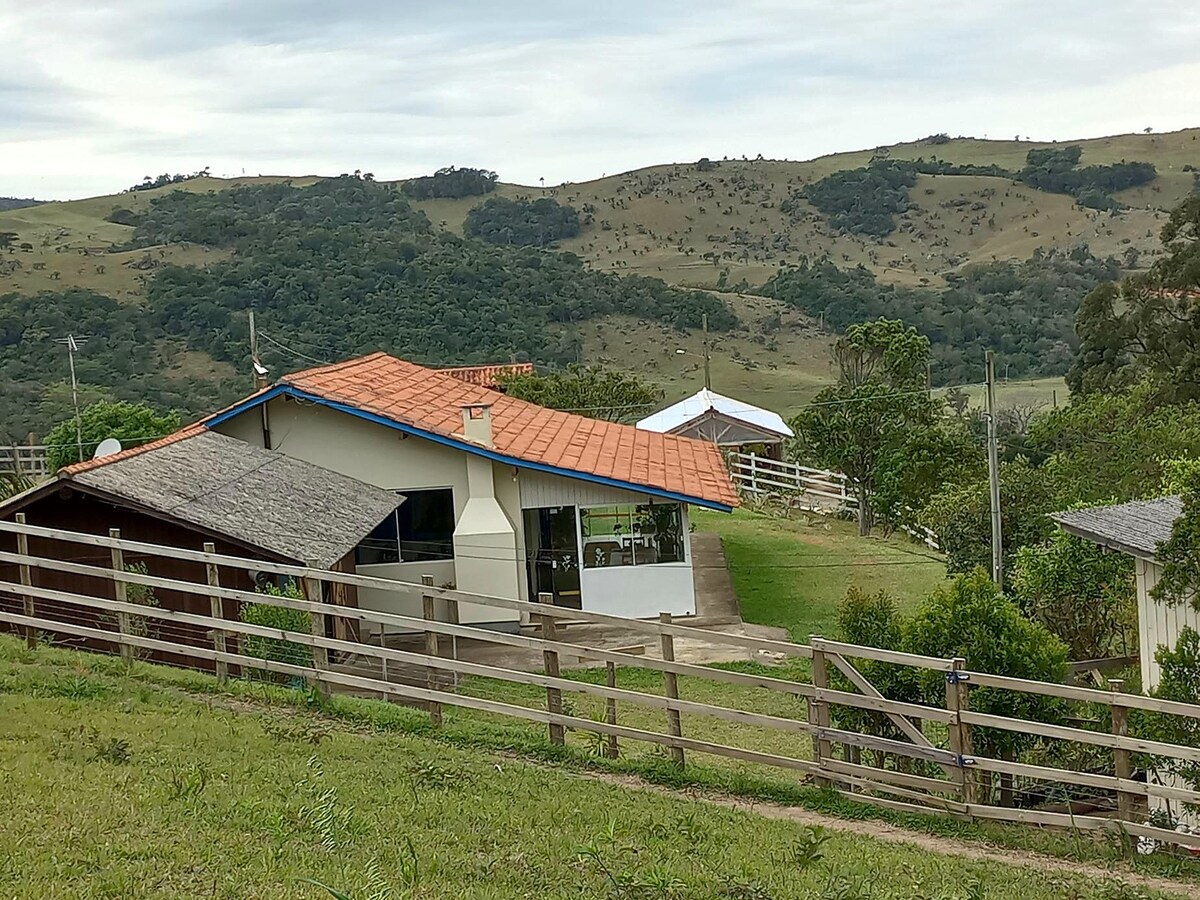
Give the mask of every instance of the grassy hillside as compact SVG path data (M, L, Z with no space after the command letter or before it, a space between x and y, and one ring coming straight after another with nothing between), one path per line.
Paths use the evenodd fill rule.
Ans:
M1005 178L955 175L920 176L911 196L920 209L904 217L910 227L882 240L834 233L815 211L794 224L778 207L792 190L837 171L866 165L874 151L837 154L806 162L726 160L710 171L699 171L693 163L657 166L587 182L544 189L501 184L497 190L507 197L551 196L577 207L594 206L596 223L562 245L602 268L659 276L670 282L698 286L716 286L722 269L728 269L727 283L762 283L785 261L827 254L841 264L863 264L888 280L908 284L939 284L945 273L973 262L1026 258L1039 248L1070 247L1084 240L1097 255L1121 254L1131 246L1151 258L1165 213L1193 190L1193 173L1182 171L1185 164L1200 167L1200 128L1160 135L1127 135L1068 142L1083 147L1082 166L1126 160L1152 162L1160 173L1151 185L1120 193L1117 198L1131 208L1116 214L1078 208L1070 197L1038 191ZM1029 150L1055 145L1035 142L958 139L943 143L914 142L885 147L892 159L938 158L953 163L1021 168ZM434 222L457 230L477 197L419 203ZM984 209L971 210L971 203L984 203ZM982 224L994 216L995 228Z
M9 801L0 830L0 891L25 898L326 897L372 898L545 897L614 898L922 898L1164 898L1186 895L1190 884L1159 879L1157 889L1129 884L1095 866L1015 853L1010 866L996 853L910 832L907 844L864 823L840 823L775 806L773 816L607 780L582 777L492 748L464 749L418 731L422 714L370 701L341 701L339 718L279 704L285 692L231 687L231 693L216 693L210 678L139 665L129 678L118 661L44 648L32 654L6 636L0 639L0 768ZM823 834L801 824L806 818L835 826ZM451 716L447 731L462 734Z
M576 207L585 217L581 234L561 244L598 270L652 276L676 285L720 290L744 323L737 331L714 336L713 388L790 414L804 403L830 378L829 347L832 339L798 311L749 293L788 263L827 254L840 267L862 264L887 283L941 287L948 275L976 262L1025 259L1039 249L1070 248L1083 241L1099 256L1138 252L1137 267L1153 261L1165 212L1194 188L1194 174L1184 166L1200 167L1200 129L1157 135L1126 135L1080 141L1083 166L1133 160L1154 163L1159 175L1150 185L1121 192L1117 198L1129 208L1113 213L1080 208L1070 196L1042 192L1006 178L976 175L920 175L910 193L915 208L898 217L898 230L883 239L837 232L806 200L796 201L790 214L779 208L795 191L834 172L863 165L884 150L893 159L936 158L953 163L1021 168L1029 150L1050 145L1018 141L951 140L914 142L803 161L720 160L703 172L694 163L662 165L582 183L539 188L500 183L496 193L511 198L549 196ZM152 198L180 189L197 193L263 183L311 184L315 176L228 179L196 178L171 187L0 211L0 231L18 235L9 253L0 252L0 292L38 293L80 286L134 305L142 301L148 279L168 263L205 268L228 258L229 250L183 242L111 253L130 239L134 228L107 220L116 211L145 212ZM582 361L625 366L660 386L670 402L701 387L700 335L675 331L652 321L613 317L578 324ZM173 348L172 377L230 378L232 370L197 348ZM436 226L456 232L480 197L416 202ZM1046 403L1056 380L1036 390L1036 402Z

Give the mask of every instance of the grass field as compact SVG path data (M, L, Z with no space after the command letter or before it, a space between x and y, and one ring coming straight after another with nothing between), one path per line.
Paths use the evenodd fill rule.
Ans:
M919 847L839 830L819 835L794 823L673 795L631 789L483 747L465 748L448 739L419 734L420 713L369 701L340 701L342 716L307 713L278 689L232 684L223 695L206 676L138 664L130 678L118 660L44 648L29 653L10 638L0 638L0 779L7 805L0 821L0 895L25 898L333 897L323 884L351 898L754 898L1031 898L1159 898L1186 895L1131 887L1116 879L941 855Z
M940 556L902 535L858 537L856 524L830 517L795 513L788 521L743 509L729 516L696 510L691 515L697 529L720 533L745 621L787 628L792 640L803 642L812 634L835 635L836 605L853 583L870 590L888 589L906 610L945 578L945 566Z

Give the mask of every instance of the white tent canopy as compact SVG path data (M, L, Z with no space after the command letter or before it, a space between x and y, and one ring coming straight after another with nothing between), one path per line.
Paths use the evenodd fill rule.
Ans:
M638 429L662 433L671 433L705 415L714 412L726 417L778 435L781 439L793 436L793 432L779 414L716 393L708 389L702 389L695 394L641 420L636 424Z

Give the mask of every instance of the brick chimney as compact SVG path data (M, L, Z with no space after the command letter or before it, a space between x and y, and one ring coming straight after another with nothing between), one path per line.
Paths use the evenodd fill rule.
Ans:
M493 447L492 416L490 404L476 404L462 406L463 434L466 440L488 447Z

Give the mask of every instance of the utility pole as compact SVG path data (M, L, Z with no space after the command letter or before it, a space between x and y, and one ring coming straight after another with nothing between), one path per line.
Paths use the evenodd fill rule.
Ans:
M249 310L249 328L250 354L252 365L252 386L254 390L258 390L260 386L258 344L254 309Z
M707 313L702 313L702 320L703 340L704 362L704 386L706 390L711 390L710 361L709 336L708 327L708 318Z
M998 587L1003 587L1003 551L997 429L995 386L995 362L994 351L988 350L986 354L986 388L988 456L992 537L992 577Z
M84 460L81 423L76 373L74 365L74 354L79 351L80 344L86 343L86 339L78 338L69 333L65 338L55 339L57 343L65 344L68 350L73 405L76 430L78 456L80 461Z

